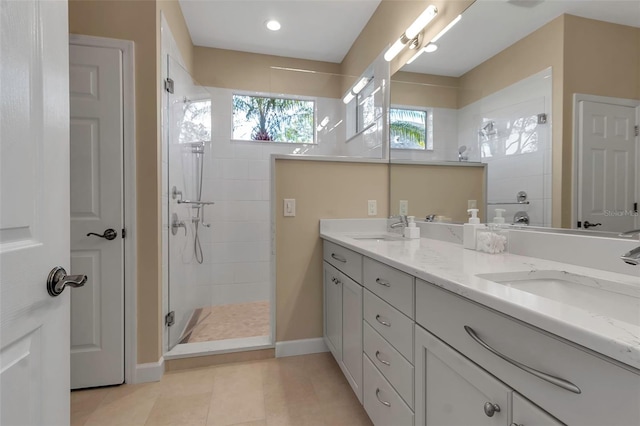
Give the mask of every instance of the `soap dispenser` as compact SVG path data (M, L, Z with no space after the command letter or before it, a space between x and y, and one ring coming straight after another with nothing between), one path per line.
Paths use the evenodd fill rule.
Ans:
M412 239L416 239L420 238L420 228L417 227L415 221L415 217L413 216L407 216L408 224L404 229L404 237L407 238Z
M463 247L467 249L476 249L476 230L484 225L480 225L480 219L477 217L478 209L468 209L467 212L469 212L471 215L468 222L463 225Z
M494 223L499 224L504 224L505 222L505 218L503 217L503 213L507 210L498 208L496 209L495 210L495 216L493 220Z

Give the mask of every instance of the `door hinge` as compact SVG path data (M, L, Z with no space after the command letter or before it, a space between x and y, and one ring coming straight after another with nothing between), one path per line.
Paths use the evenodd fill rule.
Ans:
M167 92L173 94L174 92L174 81L170 78L166 78L164 83L164 87Z
M541 113L537 115L537 124L546 124L547 122L547 114L545 113Z
M634 202L633 207L633 211L634 213L638 213L638 202Z
M122 228L121 234L123 239L126 238L126 229L124 228Z
M583 222L579 221L577 223L577 228L582 228L582 223Z
M640 127L639 125L635 125L634 127L635 131L635 136L639 136L640 134Z
M170 326L174 325L175 321L175 313L176 312L172 311L165 315L165 324L166 326Z

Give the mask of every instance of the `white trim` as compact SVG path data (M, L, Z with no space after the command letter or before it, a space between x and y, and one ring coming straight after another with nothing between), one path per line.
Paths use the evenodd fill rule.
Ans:
M165 362L162 356L159 361L151 363L137 364L136 369L135 376L137 380L136 383L142 383L155 382L160 381L164 373L165 367Z
M82 35L70 34L69 39L69 44L97 47L106 47L119 49L122 53L123 93L123 179L124 222L127 235L124 242L124 263L125 267L124 280L124 330L125 348L124 352L125 374L125 383L138 383L137 373L138 369L137 360L137 312L136 308L137 298L137 273L136 192L136 167L135 110L135 49L133 41L123 40Z
M636 111L636 125L640 125L640 100L609 97L593 95L574 93L573 98L573 110L572 119L573 123L572 158L572 179L571 198L572 202L571 217L571 229L575 229L579 215L578 214L579 206L578 201L579 161L579 150L580 142L579 140L580 126L578 103L584 101L610 104L621 106L634 107ZM640 137L636 137L636 182L640 176ZM640 219L636 218L636 229L640 224ZM637 189L638 193L637 196L640 200L640 185Z
M320 338L315 338L276 342L276 350L275 354L276 358L317 353L328 352L329 350L323 338L319 337Z

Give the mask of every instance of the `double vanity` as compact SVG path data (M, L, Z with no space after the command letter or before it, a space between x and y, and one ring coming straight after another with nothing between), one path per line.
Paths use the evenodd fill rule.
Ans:
M324 339L374 424L378 425L640 425L640 271L624 268L622 273L508 253L493 255L464 249L456 240L456 227L449 225L436 230L446 241L434 238L406 239L387 231L385 220L329 220L321 222L324 265Z

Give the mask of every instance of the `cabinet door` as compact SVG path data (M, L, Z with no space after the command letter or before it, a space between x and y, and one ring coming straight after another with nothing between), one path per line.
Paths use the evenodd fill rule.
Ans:
M452 426L467 425L481 426L486 425L508 425L511 390L503 384L441 341L417 325L415 331L416 356L415 361L415 415L416 425Z
M513 398L512 405L513 421L511 426L562 426L564 424L553 417L542 409L523 397L514 391L512 398Z
M343 323L342 348L342 357L347 379L352 387L359 400L362 402L362 379L363 325L362 315L363 307L363 290L361 286L347 277L343 275L342 282L342 305L343 309L342 316Z
M324 261L324 333L325 341L338 362L342 362L342 284L339 271Z

